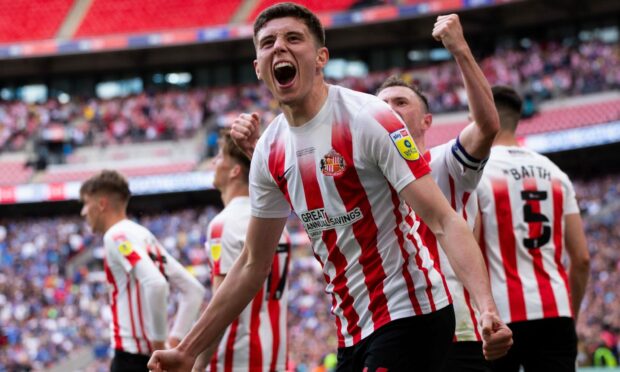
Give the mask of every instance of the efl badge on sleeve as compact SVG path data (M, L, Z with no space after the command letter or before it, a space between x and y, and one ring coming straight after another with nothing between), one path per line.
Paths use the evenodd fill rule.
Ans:
M402 128L391 133L390 132L390 137L402 157L407 160L412 161L419 159L419 152L415 145L414 141L409 134L406 129Z
M130 242L128 241L123 241L118 247L119 250L122 255L127 257L128 256L133 252L132 246Z
M214 262L218 262L221 256L221 244L219 243L215 244L212 244L211 247L211 252L212 258Z
M119 252L128 260L132 267L135 266L140 259L140 255L134 251L131 243L127 240L124 240L118 247Z
M327 176L337 176L341 174L345 171L346 167L346 163L343 157L339 153L332 149L320 160L320 169L323 174Z

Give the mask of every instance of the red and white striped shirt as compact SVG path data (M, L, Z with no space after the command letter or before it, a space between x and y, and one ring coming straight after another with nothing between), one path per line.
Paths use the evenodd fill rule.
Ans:
M489 272L494 297L501 317L506 323L572 315L568 277L563 262L565 215L579 213L573 187L566 174L547 158L528 149L520 147L494 146L478 190L479 205L482 218L483 241L481 245Z
M482 174L486 160L480 161L468 155L458 138L445 144L434 147L424 154L432 169L431 174L444 195L450 203L453 209L465 219L469 227L473 230L478 207L475 191ZM453 303L456 321L454 341L481 341L477 318L479 315L472 305L469 294L454 272L445 253L432 232L418 217L419 224L418 231L429 249L434 260L436 268L441 270L445 277Z
M168 286L165 278L156 265L149 257L146 248L146 242L153 238L152 234L140 225L128 220L122 220L111 227L104 235L104 247L105 253L104 268L110 291L110 302L112 313L112 345L113 349L136 354L150 354L153 350L149 340L166 341L167 318L166 313L168 294Z
M288 287L286 282L289 264L290 240L286 230L281 239L273 259L272 270L264 286L250 303L226 330L210 365L210 371L232 371L236 372L251 371L286 371L287 351L287 315ZM206 247L214 276L226 275L242 251L251 214L249 197L235 197L228 204L212 221L208 228Z
M427 162L421 157L403 123L386 104L376 97L336 86L330 86L327 100L317 115L301 127L290 127L283 115L278 116L259 139L252 163L250 178L253 215L266 218L280 218L288 216L292 207L301 220L311 240L315 256L320 261L327 284L326 292L332 295L332 311L336 316L339 346L351 346L392 320L433 312L450 304L442 276L434 267L428 251L415 230L411 210L399 197L399 193L405 186L430 172Z

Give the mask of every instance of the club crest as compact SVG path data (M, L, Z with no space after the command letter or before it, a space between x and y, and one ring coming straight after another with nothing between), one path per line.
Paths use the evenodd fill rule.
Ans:
M320 168L322 173L327 176L337 176L341 174L345 171L346 167L346 163L343 157L339 153L332 149L320 160Z

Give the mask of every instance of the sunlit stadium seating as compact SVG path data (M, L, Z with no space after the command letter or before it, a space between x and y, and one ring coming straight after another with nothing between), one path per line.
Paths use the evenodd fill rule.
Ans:
M127 0L123 1L95 0L91 6L77 30L75 37L80 37L121 33L133 33L148 32L224 24L228 22L240 4L241 0L228 0L224 1L216 0L191 0L187 1L179 0L160 0L138 1Z
M0 0L0 43L49 39L54 37L67 14L73 2L72 0Z
M334 0L330 1L314 0L300 0L295 2L305 6L317 13L339 11L343 11L348 9L357 1L353 0ZM249 22L253 21L258 14L266 8L282 1L278 0L260 0L255 7L250 13L246 20Z

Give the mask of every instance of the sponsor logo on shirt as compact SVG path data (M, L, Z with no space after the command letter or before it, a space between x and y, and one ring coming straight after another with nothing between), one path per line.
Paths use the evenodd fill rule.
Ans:
M322 173L327 176L337 176L341 174L345 171L346 167L346 163L343 157L339 153L332 149L320 160L320 168Z
M359 207L344 214L336 216L329 216L324 208L315 209L300 214L300 219L302 220L305 229L310 237L313 238L319 237L323 231L333 229L339 226L345 226L350 225L362 219L363 215Z
M417 149L413 140L405 128L400 129L390 133L390 137L393 143L394 143L400 154L405 160L413 161L419 159L420 155L418 149Z

